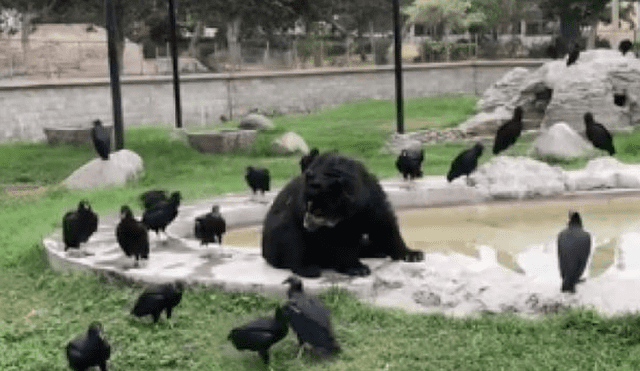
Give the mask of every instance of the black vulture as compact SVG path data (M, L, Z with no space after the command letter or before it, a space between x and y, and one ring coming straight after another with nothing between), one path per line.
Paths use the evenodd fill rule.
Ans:
M196 217L195 222L195 235L201 242L201 244L206 245L209 243L222 243L222 236L226 231L226 222L220 212L220 208L218 205L214 205L209 213Z
M309 153L301 157L300 161L299 162L301 170L301 172L304 172L314 159L319 155L319 151L318 148L312 148Z
M572 45L571 49L570 49L566 64L567 66L568 67L573 64L578 60L580 52L580 48L578 44L579 43L574 42Z
M621 41L620 42L618 48L620 52L624 55L633 48L633 44L629 39L625 39Z
M140 195L140 201L144 210L148 209L160 201L164 201L168 200L168 194L166 190L158 189L154 189L145 192Z
M157 323L163 310L166 311L167 319L171 318L172 309L180 303L184 288L184 284L181 280L176 282L150 285L144 290L138 298L131 312L131 314L137 317L141 317L149 315L153 316L154 323Z
M574 293L576 286L585 270L591 248L591 238L589 233L583 230L582 224L580 216L577 212L569 212L569 220L567 228L560 232L558 236L558 258L560 273L562 280L562 284L561 291Z
M258 318L244 325L235 328L230 331L227 339L231 341L235 348L239 350L248 350L257 351L265 364L269 365L269 348L276 343L283 339L288 334L288 324L281 307L277 307L275 313L274 317L267 316Z
M98 365L101 371L107 371L106 362L110 357L110 346L101 336L102 327L97 321L90 325L86 334L80 335L73 340L69 342L66 348L66 354L69 365L74 371L83 371Z
M300 346L306 343L326 354L334 354L340 351L340 347L333 332L328 311L322 302L316 296L306 295L303 291L303 286L301 280L297 277L291 276L282 283L284 284L288 283L290 286L287 292L288 300L283 309L285 317L297 336Z
M99 155L103 160L108 160L111 147L111 140L109 132L102 126L102 122L98 119L93 121L93 127L91 130L91 134L95 149Z
M91 206L87 200L81 200L76 210L68 211L63 217L62 224L63 228L63 240L65 244L65 251L69 248L79 248L80 243L86 242L93 233L97 230L98 222L98 216L91 210Z
M500 126L496 133L493 149L493 154L496 155L505 150L516 142L521 134L523 126L522 122L523 110L520 106L515 108L512 118Z
M399 154L395 163L397 169L402 175L404 179L411 181L417 178L419 178L423 176L421 168L424 157L424 150L422 149L419 151L403 149L400 154Z
M144 211L142 221L147 228L156 232L158 236L160 231L165 232L166 227L174 220L178 213L178 209L181 198L180 192L173 192L170 196L168 200L163 200L159 201Z
M614 155L615 151L611 134L609 132L605 127L605 126L595 121L593 116L590 112L584 113L584 120L586 127L586 136L589 141L597 148L608 151L609 155Z
M472 148L465 150L458 155L453 161L450 169L447 175L447 181L451 182L458 177L465 175L467 176L467 182L468 180L469 174L473 172L477 167L478 162L478 158L482 155L484 147L481 142L477 142Z
M149 249L149 245L148 232L144 224L135 219L131 210L128 206L125 205L121 207L121 219L116 228L116 236L119 244L127 257L134 255L135 261L135 265L137 268L139 259L148 259Z
M270 177L269 170L265 168L256 168L249 165L246 169L245 179L247 183L252 190L254 195L258 190L264 195L265 191L270 191Z

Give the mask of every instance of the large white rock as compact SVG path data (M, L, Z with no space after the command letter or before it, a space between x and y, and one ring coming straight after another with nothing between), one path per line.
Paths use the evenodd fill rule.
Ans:
M273 140L271 144L271 149L273 153L281 155L297 153L301 154L305 154L309 153L309 147L301 136L296 133L292 132L288 132Z
M577 190L589 190L613 188L631 188L635 189L640 188L640 165L623 164L616 159L608 156L594 159L590 161L584 169L571 171L566 171L566 181L567 189L572 191Z
M557 60L544 63L541 67L526 74L524 70L512 70L483 93L478 105L478 114L461 125L461 129L472 129L486 120L482 115L490 115L502 108L510 112L517 105L523 106L525 114L525 125L549 127L558 122L565 122L580 134L585 131L583 117L585 112L589 111L593 113L596 120L611 130L621 130L640 123L640 109L636 97L640 96L640 59L623 57L619 51L610 49L596 49L581 52L577 62L567 68L565 60ZM619 92L626 91L628 99L626 106L618 107L613 102L613 91Z
M503 76L502 78L490 86L483 94L481 98L476 105L476 109L481 112L489 112L494 110L495 108L507 105L510 103L515 103L519 95L521 87L530 74L531 70L521 67L516 67Z
M488 112L481 112L474 116L469 118L457 127L460 129L471 135L494 135L499 127L503 123L512 118L513 114L513 108L508 108L504 106L497 106L494 111Z
M567 124L564 121L553 125L547 130L542 131L540 135L534 140L533 147L533 155L538 158L543 159L553 159L568 160L587 156L595 152L593 145L581 136Z
M143 170L143 162L141 157L131 150L123 149L110 154L109 160L105 161L99 158L95 158L76 170L66 179L61 183L66 187L72 189L91 189L122 185L126 183L137 179Z
M538 196L545 196L560 195L565 191L564 172L559 166L553 166L525 157L498 156L478 168L470 177L471 181L480 187L486 189L491 197L497 199L519 199L532 198Z

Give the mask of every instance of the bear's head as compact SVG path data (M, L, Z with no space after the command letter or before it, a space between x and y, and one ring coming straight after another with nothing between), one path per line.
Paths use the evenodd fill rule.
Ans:
M358 188L359 176L359 170L356 162L347 158L331 154L325 154L315 159L302 175L304 179L303 198L305 208L304 212L303 225L306 230L312 232L321 227L333 228L343 220L353 215L358 209L356 205L357 201L356 192Z

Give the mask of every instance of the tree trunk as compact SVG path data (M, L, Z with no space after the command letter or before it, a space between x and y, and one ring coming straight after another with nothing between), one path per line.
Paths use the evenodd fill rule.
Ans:
M241 22L242 20L240 16L237 16L231 20L227 24L227 34L226 32L230 61L232 70L239 68L240 64L241 51L239 42L238 42L240 31Z
M571 45L572 42L577 42L580 37L579 20L577 15L569 11L564 11L560 16L560 37L563 42L567 47Z
M31 32L32 21L35 17L35 13L29 12L24 13L21 28L21 44L23 57L22 60L23 68L27 69L29 62L30 52L29 54L30 49L29 36Z
M189 55L194 58L199 58L197 50L198 43L203 31L203 25L201 21L198 21L195 28L195 32L190 42L189 47Z
M598 22L597 18L590 23L590 28L586 49L595 49L595 45L597 33L597 28Z

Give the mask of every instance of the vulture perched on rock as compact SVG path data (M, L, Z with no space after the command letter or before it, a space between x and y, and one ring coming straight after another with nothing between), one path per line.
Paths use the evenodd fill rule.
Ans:
M521 134L523 126L522 120L523 114L523 108L519 106L515 108L512 118L500 126L496 133L493 149L493 154L497 155L511 146L515 143Z
M111 140L109 131L102 126L102 122L100 120L96 120L92 122L94 126L91 130L91 134L94 146L97 152L102 159L103 160L108 160L111 147Z
M589 141L597 148L607 151L611 155L615 155L615 149L613 145L612 137L610 133L605 126L595 121L593 116L590 112L584 113L584 120L586 127L586 136Z
M451 182L458 177L465 175L467 176L467 184L468 182L468 177L477 167L479 157L482 155L484 147L479 141L471 148L463 151L454 159L447 175L447 181Z

